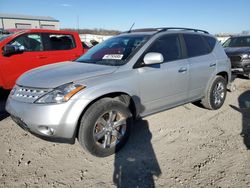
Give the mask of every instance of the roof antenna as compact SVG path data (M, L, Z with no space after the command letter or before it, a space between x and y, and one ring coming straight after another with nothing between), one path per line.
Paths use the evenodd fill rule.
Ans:
M131 32L133 27L134 27L135 23L135 21L130 28L128 32L129 34Z

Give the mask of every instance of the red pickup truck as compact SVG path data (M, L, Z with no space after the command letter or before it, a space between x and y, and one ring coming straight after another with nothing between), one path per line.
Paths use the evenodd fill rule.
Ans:
M67 61L76 59L82 55L86 51L83 47L79 36L77 32L53 30L37 29L31 29L29 30L23 30L12 32L14 33L0 35L0 51L1 49L0 58L0 88L7 89L11 89L14 85L16 80L20 75L29 70L37 67L49 64L63 61Z

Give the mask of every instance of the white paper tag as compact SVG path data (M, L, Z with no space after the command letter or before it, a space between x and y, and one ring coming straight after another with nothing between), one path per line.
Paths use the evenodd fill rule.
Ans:
M108 54L104 55L102 59L108 59L117 60L121 60L123 56L123 54Z

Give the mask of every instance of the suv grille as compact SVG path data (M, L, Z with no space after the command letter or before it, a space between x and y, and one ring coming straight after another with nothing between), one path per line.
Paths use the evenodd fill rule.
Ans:
M11 94L12 94L12 98L19 101L32 103L36 101L36 100L50 91L49 89L45 89L29 88L19 86L15 86L12 91Z

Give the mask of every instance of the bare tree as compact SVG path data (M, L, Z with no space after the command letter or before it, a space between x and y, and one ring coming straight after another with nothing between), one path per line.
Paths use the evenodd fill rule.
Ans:
M62 30L76 31L77 32L80 34L89 34L104 35L116 35L120 33L120 31L115 30L99 29L95 28L97 29L79 29L75 30L77 29L67 28L63 28Z
M250 34L250 30L244 30L244 32L243 30L241 34L245 35L249 35Z

